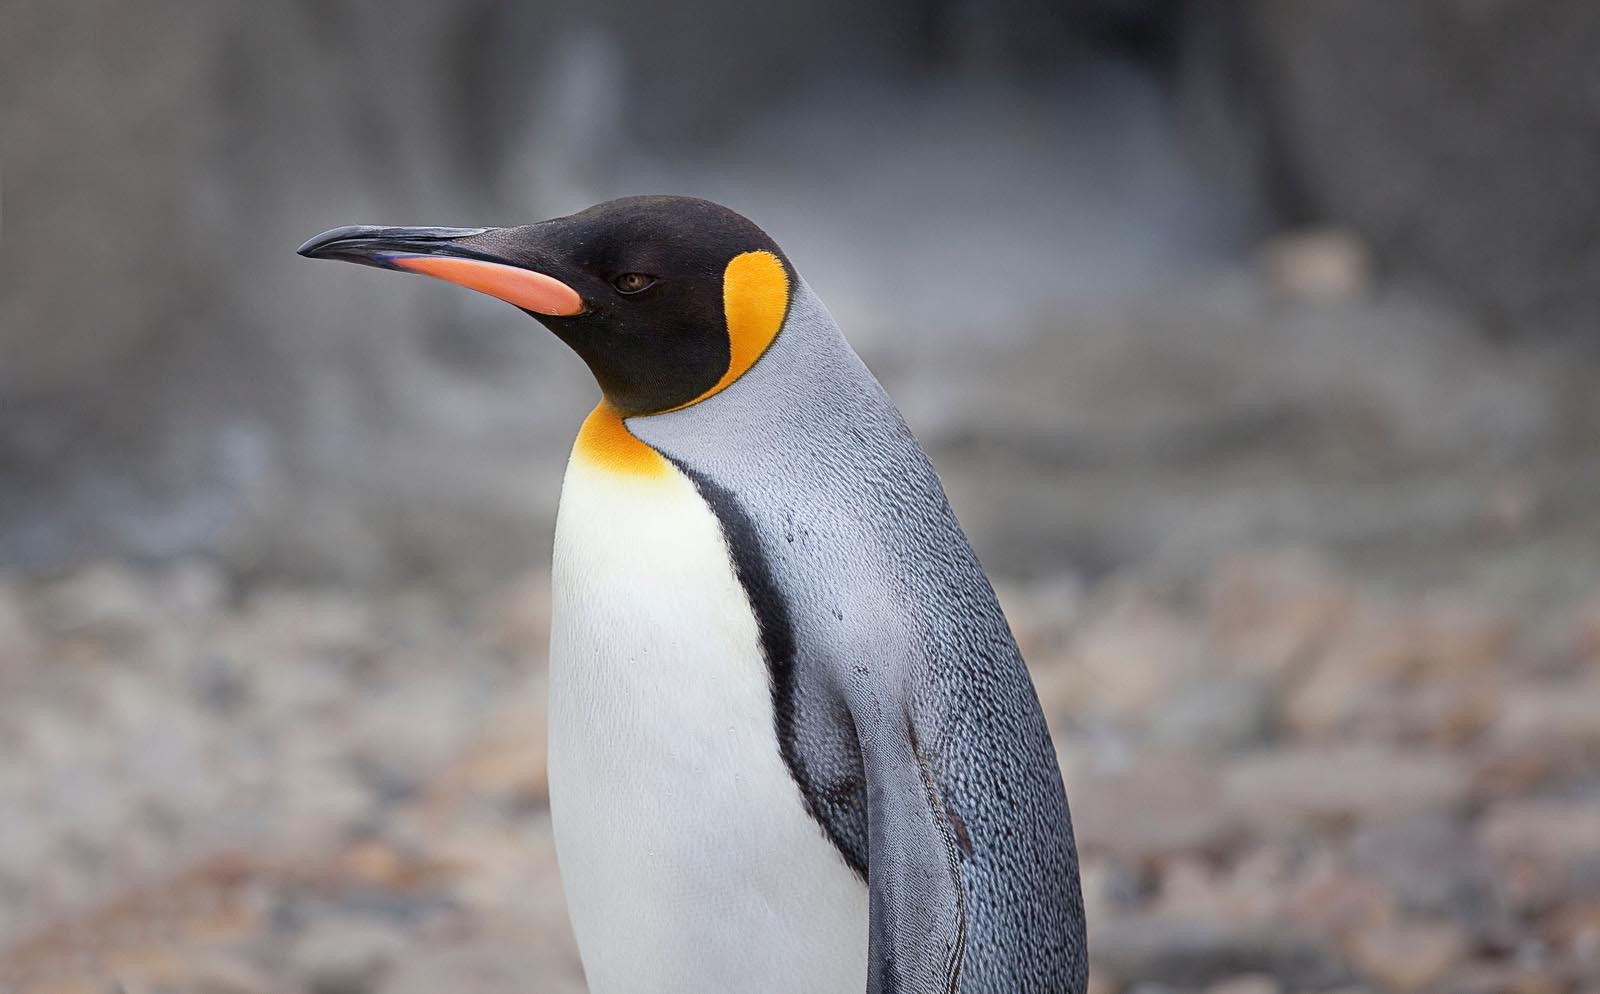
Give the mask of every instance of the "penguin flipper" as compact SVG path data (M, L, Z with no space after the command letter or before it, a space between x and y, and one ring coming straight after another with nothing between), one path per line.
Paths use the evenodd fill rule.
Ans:
M959 989L966 939L966 916L957 845L930 772L920 753L912 722L899 702L872 697L854 709L865 774L868 816L869 949L868 994L956 994Z

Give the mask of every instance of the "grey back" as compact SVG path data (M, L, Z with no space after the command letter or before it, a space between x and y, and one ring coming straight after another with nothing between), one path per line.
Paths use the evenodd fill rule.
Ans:
M946 818L962 893L965 951L959 986L963 994L1081 992L1086 974L1084 921L1069 813L1056 758L1030 679L995 595L952 512L934 470L887 395L848 344L820 299L801 281L778 339L750 371L720 394L679 412L629 419L628 428L688 472L718 513L758 616L773 678L780 744L815 818L853 867L867 874L870 861L866 779L860 744L875 718L861 705L863 686L903 707L915 748Z

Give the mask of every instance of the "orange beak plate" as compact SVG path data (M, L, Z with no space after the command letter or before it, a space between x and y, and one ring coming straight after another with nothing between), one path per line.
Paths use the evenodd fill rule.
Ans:
M420 255L396 255L388 261L397 268L430 276L490 295L527 311L546 316L573 316L584 312L584 304L579 294L565 283L551 276L514 266L475 259L446 256Z

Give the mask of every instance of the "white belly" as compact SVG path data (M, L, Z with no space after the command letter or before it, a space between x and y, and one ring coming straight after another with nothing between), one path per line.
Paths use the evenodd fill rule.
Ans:
M568 470L555 538L550 686L550 794L558 857L575 932L592 994L860 994L866 983L867 891L807 812L777 746L768 672L760 654L756 622L731 566L717 521L687 478L674 470L651 477L615 472L575 458Z

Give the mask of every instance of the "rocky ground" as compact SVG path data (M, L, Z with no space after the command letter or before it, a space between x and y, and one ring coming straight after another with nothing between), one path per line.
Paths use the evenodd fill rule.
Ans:
M334 589L236 589L203 563L151 571L106 564L59 578L0 581L0 992L155 994L481 994L583 991L552 855L542 770L546 581L535 575L469 607L421 593L359 597ZM1532 626L1514 612L1461 594L1396 595L1352 580L1303 550L1232 557L1198 582L1169 588L1118 576L1087 586L1068 577L1001 586L1057 736L1083 851L1095 992L1574 992L1600 989L1600 596L1575 615Z

